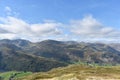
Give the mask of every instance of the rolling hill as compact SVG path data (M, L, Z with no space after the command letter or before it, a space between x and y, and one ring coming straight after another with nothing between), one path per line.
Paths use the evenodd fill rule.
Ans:
M105 66L90 66L77 64L75 65L71 65L67 67L63 68L59 68L51 70L51 71L46 72L42 73L44 72L36 73L20 78L16 78L15 80L120 80L120 75L119 77L120 71L120 66L110 66L112 67L108 66L109 67Z

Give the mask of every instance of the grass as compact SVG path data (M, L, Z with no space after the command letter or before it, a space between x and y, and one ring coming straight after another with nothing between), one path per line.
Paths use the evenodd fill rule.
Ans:
M23 78L17 79L18 80L45 80L43 79L48 80L67 80L71 79L75 80L79 79L77 80L84 80L88 79L89 80L89 78L92 80L94 80L90 78L95 78L101 80L102 77L102 80L110 79L114 80L115 79L120 80L120 75L119 77L120 73L120 66L109 66L111 67L105 66L96 66L98 67L84 65L76 64L77 65L72 65L64 68L60 68L54 69L50 71L46 72L35 73L31 75L27 76Z
M13 78L17 78L27 76L33 73L31 72L19 72L19 74L18 74Z
M1 79L0 80L8 80L11 78L17 78L15 79L22 77L27 76L33 73L29 72L22 72L12 71L8 71L10 72L6 72L0 73L0 75Z
M14 74L17 73L15 71L11 71L9 72L5 72L0 74L0 77L2 77L2 79L7 80Z
M61 67L54 69L50 70L52 71L44 72L35 73L27 72L22 72L12 71L8 72L0 73L0 76L3 78L1 79L0 80L9 80L11 76L14 76L14 80L120 80L120 66L94 66L83 64L73 64L75 65L71 65L66 67Z

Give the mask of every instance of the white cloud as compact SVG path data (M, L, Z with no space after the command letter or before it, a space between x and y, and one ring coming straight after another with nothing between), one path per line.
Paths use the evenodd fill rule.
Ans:
M115 38L119 37L120 33L120 31L119 30L115 30L115 29L111 27L107 27L105 26L101 23L91 16L87 16L81 20L75 20L71 21L71 25L70 23L71 28L71 32L74 34L83 38L95 39L98 38L96 39L105 38L107 39L108 38Z
M6 6L4 9L6 15L9 16L19 16L20 14L20 13L13 11L13 10L10 6Z
M63 24L59 22L55 22L54 20L45 20L45 22L41 23L32 24L28 23L25 21L21 19L9 16L5 18L0 17L0 39L6 39L4 38L11 39L16 39L18 38L25 39L33 41L37 41L47 39L65 40L69 40L86 41L111 41L109 42L120 40L120 30L117 30L112 27L109 27L105 26L101 23L91 16L87 16L80 20L73 20L69 23L71 24ZM66 29L66 25L68 26Z
M9 32L5 30L0 28L0 35L2 33L6 33L4 34L8 33L9 33Z
M6 6L5 9L6 11L10 11L11 12L12 11L10 7L8 6Z
M62 24L58 23L46 23L42 24L32 24L31 27L31 31L32 29L33 33L36 33L38 35L43 35L45 34L42 33L46 33L45 36L47 34L51 34L52 35L53 34L58 35L56 34L61 34L61 32L62 31L58 30L58 27Z
M15 34L11 34L7 33L5 34L0 34L0 39L16 39L16 35Z
M12 11L12 10L8 5L7 7L6 5L5 10L7 14L7 15L11 15Z
M8 17L6 18L0 18L0 22L2 22L0 25L0 38L6 38L10 39L15 38L22 38L27 39L25 38L29 39L27 38L31 39L29 38L35 38L39 39L40 37L47 36L59 35L61 34L61 30L59 29L61 25L61 23L53 22L44 23L30 24L20 19L13 17Z

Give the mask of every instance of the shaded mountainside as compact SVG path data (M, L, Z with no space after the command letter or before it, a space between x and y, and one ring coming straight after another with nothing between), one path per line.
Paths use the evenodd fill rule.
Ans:
M120 43L112 43L107 45L112 46L110 47L114 48L119 51L120 51Z
M25 49L22 50L26 53L28 53L34 55L40 56L51 59L64 62L71 63L78 61L90 63L107 64L114 64L112 65L119 64L120 62L120 52L113 48L105 44L97 43L88 43L80 42L82 43L72 42L66 42L50 40L44 40L46 41L42 41L37 43L31 43L30 46L29 46Z
M90 66L77 64L75 65L71 65L67 67L63 68L59 68L51 70L51 71L46 72L42 73L44 72L36 73L34 73L28 76L21 78L17 78L14 80L120 80L120 75L119 77L120 71L120 66L110 66L112 67L108 66L109 67L105 66Z
M47 71L51 69L56 67L65 66L66 64L61 62L45 58L38 56L38 57L33 55L27 54L23 53L25 52L20 51L20 50L17 46L10 44L0 44L0 69L6 71L16 70L19 71L30 71L34 72L39 71Z
M70 63L80 62L91 63L96 63L101 65L106 64L110 64L115 65L120 64L120 52L113 48L105 44L97 43L88 43L80 42L80 43L72 41L66 41L66 42L51 40L46 40L39 42L33 43L29 41L20 39L15 40L11 40L3 39L5 40L0 40L0 70L7 70L30 71L34 71L32 72L39 71L47 71L53 68L58 67L65 66Z

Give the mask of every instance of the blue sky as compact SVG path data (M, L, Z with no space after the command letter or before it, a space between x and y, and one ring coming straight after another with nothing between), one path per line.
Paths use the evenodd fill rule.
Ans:
M9 39L13 39L20 38L27 39L33 41L37 41L47 39L67 40L87 41L100 41L98 40L105 41L116 41L116 39L119 39L120 25L120 11L119 7L120 0L0 0L0 39L8 38Z

